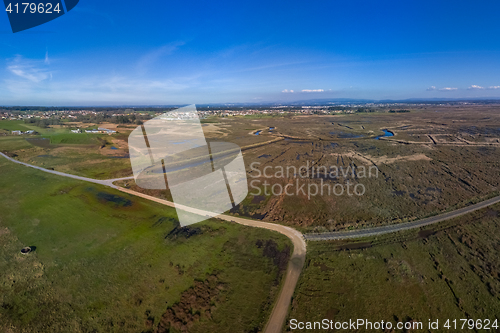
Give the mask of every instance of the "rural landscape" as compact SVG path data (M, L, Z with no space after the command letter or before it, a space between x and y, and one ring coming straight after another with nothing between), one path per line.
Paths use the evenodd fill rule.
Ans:
M385 333L437 333L500 332L500 48L499 1L209 1L139 1L53 0L22 2L6 0L0 21L0 333L286 333L290 332Z
M235 108L212 111L198 108L207 142L227 141L240 146L244 156L249 192L245 200L223 215L192 226L180 227L174 209L160 204L171 200L169 190L144 190L134 183L127 140L131 131L153 117L169 110L116 109L87 111L82 110L19 110L5 108L0 122L1 194L0 237L1 241L0 328L6 332L270 332L274 324L280 332L292 330L288 324L291 318L302 322L359 319L411 322L456 318L499 320L500 264L498 257L499 204L494 201L487 207L472 208L499 195L500 106L494 103L456 103L429 103ZM307 243L307 254L297 254L297 242L278 226L294 228ZM417 222L463 209L463 214L419 227ZM238 225L246 222L278 225L276 231ZM102 185L64 177L50 173L57 172L109 183ZM373 229L394 226L393 232L370 233ZM348 233L365 230L369 233L355 238ZM295 269L297 278L290 288L289 277ZM417 227L396 229L409 223L417 223ZM281 306L281 294L291 293ZM27 246L31 252L26 255L19 251ZM275 319L280 309L284 322ZM348 194L348 185L357 191Z

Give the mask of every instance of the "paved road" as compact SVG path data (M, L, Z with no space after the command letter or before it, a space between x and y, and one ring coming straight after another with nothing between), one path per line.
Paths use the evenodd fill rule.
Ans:
M304 236L307 240L312 241L337 240L353 238L358 238L379 235L400 231L418 228L457 217L461 216L500 202L500 196L499 196L462 208L449 212L423 219L415 221L386 226L363 229L359 230L322 233L317 233L305 234Z
M309 234L303 235L298 231L290 227L277 224L241 218L222 214L218 215L214 213L180 205L176 205L172 202L154 197L127 189L114 185L113 182L120 180L134 179L131 177L103 180L98 180L69 174L46 169L18 161L11 158L0 152L0 155L15 163L57 175L85 181L111 187L126 193L140 197L172 207L183 209L189 212L209 217L215 217L228 221L248 226L262 228L275 231L281 233L286 236L292 241L294 248L291 258L289 262L284 283L265 329L264 333L277 333L282 331L294 291L299 277L305 261L306 251L306 244L305 239L312 241L329 240L335 240L364 237L385 234L405 230L417 228L453 218L481 209L493 204L500 202L500 196L489 199L476 204L439 215L416 221L394 225L351 231L346 231L316 234Z
M172 202L151 196L114 185L113 182L120 180L132 179L135 177L130 177L102 180L98 180L90 178L77 176L61 172L50 170L25 163L13 159L2 153L0 155L13 162L19 164L56 175L89 182L111 187L126 193L153 201L168 206L178 208L196 214L209 217L216 217L223 220L233 222L247 226L262 228L275 231L284 234L292 241L294 248L291 258L288 265L284 283L265 329L265 333L276 333L281 331L284 324L295 288L305 261L306 251L306 243L302 234L298 231L292 228L282 225L218 214L189 207L181 205L177 205Z

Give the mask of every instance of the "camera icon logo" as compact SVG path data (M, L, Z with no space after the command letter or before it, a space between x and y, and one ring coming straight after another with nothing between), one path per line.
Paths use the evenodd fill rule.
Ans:
M136 184L145 189L169 189L177 212L180 225L185 226L206 220L206 215L214 216L222 213L232 208L244 200L248 193L247 177L243 157L240 147L235 144L226 142L207 142L202 127L195 105L192 105L167 112L148 121L138 127L130 134L128 139L130 158ZM186 207L190 209L181 209Z

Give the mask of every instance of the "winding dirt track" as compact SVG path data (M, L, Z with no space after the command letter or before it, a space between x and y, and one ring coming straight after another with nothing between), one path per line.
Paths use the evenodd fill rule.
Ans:
M493 204L500 202L500 196L489 199L467 207L424 219L406 223L359 230L316 234L303 234L293 228L277 224L265 222L209 212L181 205L176 205L172 202L137 192L114 185L113 182L120 180L132 179L135 177L129 177L105 180L98 180L64 173L35 166L15 160L0 152L0 155L12 162L53 174L111 187L120 191L165 205L181 209L196 214L209 217L216 217L223 220L248 226L262 228L279 232L286 236L292 241L294 248L288 267L284 283L264 331L266 333L277 333L282 331L295 288L305 261L306 251L306 244L305 239L312 241L317 240L335 240L366 237L417 228L457 217L486 207Z
M176 204L172 202L154 197L134 191L120 187L114 187L119 190L126 193L144 198L158 203L177 208L196 214L209 217L216 217L223 220L236 223L247 226L262 228L278 232L286 236L292 241L294 248L291 258L288 265L284 283L273 309L269 320L264 331L266 333L270 333L281 332L283 326L285 321L294 291L305 261L306 251L306 243L302 233L292 228L282 225L253 220L236 217L222 214L220 215L214 213Z

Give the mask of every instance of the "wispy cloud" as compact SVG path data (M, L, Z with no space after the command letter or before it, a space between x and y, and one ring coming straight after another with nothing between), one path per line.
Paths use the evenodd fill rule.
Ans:
M491 86L487 88L493 90L500 89L500 86Z
M282 93L321 93L326 91L323 89L304 89L298 92L296 92L293 90L284 89L283 91L282 89Z
M434 91L438 89L434 86L432 86L426 89L428 91Z
M51 77L51 74L47 67L42 65L47 63L48 56L47 53L44 61L36 60L26 59L19 55L9 61L8 60L7 70L18 77L25 79L34 83L38 83L47 79Z
M471 90L484 90L485 88L481 86L477 85L472 85L466 89Z
M171 54L177 50L181 46L185 44L184 42L174 42L163 46L153 50L147 53L139 59L137 63L137 67L138 71L144 73L148 71L155 63L163 57Z
M28 80L14 79L4 79L4 89L0 89L0 100L5 100L11 103L20 103L16 101L36 100L38 104L49 105L60 105L64 103L87 105L95 103L112 104L121 104L125 103L136 104L164 104L172 101L177 102L184 100L186 95L192 93L193 89L189 82L183 82L179 79L164 79L158 80L137 78L120 75L104 75L73 78L69 80L58 80L44 81L38 85Z
M46 65L50 65L50 62L48 50L47 49L45 56L44 62Z
M319 92L324 92L324 89L303 89L302 92L308 93Z

